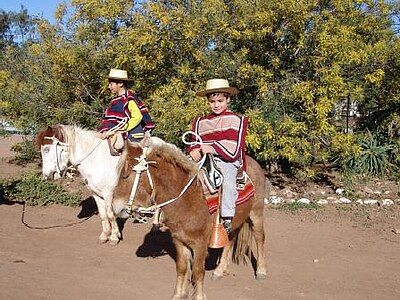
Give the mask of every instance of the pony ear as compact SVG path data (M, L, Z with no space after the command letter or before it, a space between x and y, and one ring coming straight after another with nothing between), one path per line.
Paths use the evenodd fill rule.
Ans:
M35 140L35 148L38 150L40 150L41 146L46 144L50 144L52 143L48 140L45 140L45 137L49 137L53 136L53 129L55 129L51 126L46 127L48 128L42 128L37 134Z

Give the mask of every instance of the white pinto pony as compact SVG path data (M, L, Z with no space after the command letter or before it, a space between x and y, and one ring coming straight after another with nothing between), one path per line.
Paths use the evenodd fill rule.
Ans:
M77 126L67 125L54 125L42 130L37 134L36 141L36 145L40 149L43 162L42 167L42 174L44 178L54 180L62 177L67 168L71 166L76 168L86 183L87 187L93 192L93 196L96 202L102 225L102 232L99 237L99 242L104 243L109 242L109 244L114 245L118 244L121 234L116 220L117 216L113 213L112 202L113 190L119 180L116 171L116 167L120 157L118 156L111 156L108 144L106 140L102 140L98 132L83 129Z

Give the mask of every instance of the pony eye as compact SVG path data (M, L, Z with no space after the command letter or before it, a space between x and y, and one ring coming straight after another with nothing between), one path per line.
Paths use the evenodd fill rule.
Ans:
M44 148L42 149L44 153L49 153L50 149L48 146L44 146L46 147L42 147Z

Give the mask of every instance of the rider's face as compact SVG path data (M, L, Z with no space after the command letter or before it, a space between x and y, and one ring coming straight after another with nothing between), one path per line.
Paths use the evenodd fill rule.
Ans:
M208 102L213 113L218 115L225 111L227 108L230 101L230 97L229 94L223 93L214 93L207 96Z
M116 94L119 96L123 94L125 90L123 83L124 82L109 81L108 88L109 89L111 93Z

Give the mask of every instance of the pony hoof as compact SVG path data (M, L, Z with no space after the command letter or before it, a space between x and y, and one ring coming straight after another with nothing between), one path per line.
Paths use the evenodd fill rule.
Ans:
M113 246L114 246L118 245L119 241L119 238L113 238L111 237L108 241L108 245Z
M115 240L116 239L110 239L108 243L108 245L113 246L114 246L118 245L119 241L119 239Z
M265 280L267 277L266 273L257 273L256 276L256 280Z
M98 239L98 243L100 244L104 244L108 242L109 238L109 236L103 232L102 232L99 237Z
M214 274L211 275L211 280L213 281L217 281L223 278L223 276Z
M99 244L104 244L108 242L108 239L105 239L99 238L98 241Z

